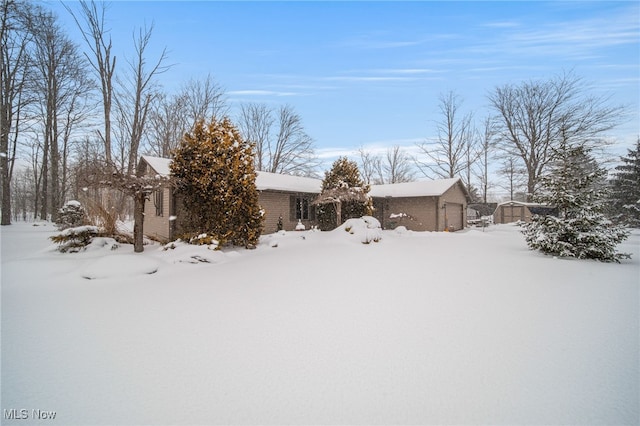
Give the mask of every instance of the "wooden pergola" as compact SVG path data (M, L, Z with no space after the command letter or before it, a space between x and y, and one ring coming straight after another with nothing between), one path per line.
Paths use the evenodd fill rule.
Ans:
M339 227L342 224L341 211L341 206L343 202L356 201L366 203L369 199L369 197L363 188L359 187L347 187L343 188L338 188L325 190L311 203L314 205L333 204L336 214L336 222Z

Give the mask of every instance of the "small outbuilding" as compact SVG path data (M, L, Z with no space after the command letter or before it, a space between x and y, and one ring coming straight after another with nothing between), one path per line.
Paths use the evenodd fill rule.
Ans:
M513 200L498 204L494 213L493 216L494 223L499 224L511 223L520 221L525 222L530 222L533 215L557 215L557 210L555 207L543 204L514 201Z

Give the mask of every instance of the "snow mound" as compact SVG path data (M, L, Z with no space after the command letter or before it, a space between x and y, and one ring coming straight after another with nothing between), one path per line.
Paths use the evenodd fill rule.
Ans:
M226 255L223 251L216 250L217 246L215 245L196 245L185 242L181 240L177 240L164 245L161 250L163 253L163 258L167 261L175 263L200 264L208 264L221 262L225 259Z
M382 231L380 223L377 219L371 216L364 216L360 218L354 218L346 220L343 224L334 231L339 233L346 231L348 234L353 235L360 240L363 244L367 244L371 242L379 242L382 238Z
M122 255L113 255L99 258L88 265L81 271L81 276L86 279L100 279L126 277L149 274L152 274L158 271L160 264L155 260L140 256Z
M405 235L409 233L410 231L404 226L397 226L394 230L395 233L399 235Z
M85 249L87 252L106 251L104 250L111 251L118 249L120 246L116 240L112 238L108 237L95 237L91 242Z

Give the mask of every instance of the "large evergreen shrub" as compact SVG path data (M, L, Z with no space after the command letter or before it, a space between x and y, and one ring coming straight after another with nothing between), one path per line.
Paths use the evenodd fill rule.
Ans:
M618 261L622 258L629 258L628 254L616 253L616 246L627 238L628 232L621 227L615 225L603 215L603 211L606 200L604 185L606 173L590 155L589 150L579 145L573 146L562 140L558 148L554 150L553 159L549 173L541 179L541 190L535 197L535 201L557 207L558 217L535 215L523 231L529 247L550 255L583 259L595 259L606 262Z
M357 163L349 160L345 157L341 157L333 163L332 168L326 172L322 184L322 192L319 198L320 202L316 211L316 215L320 229L325 230L334 229L348 219L361 217L372 214L373 209L371 199L368 194L370 188L361 177ZM341 223L337 223L338 215L336 211L339 205L340 211ZM328 201L332 199L340 202L333 203Z
M633 227L640 227L640 138L638 138L635 148L628 151L627 156L621 158L622 164L616 167L614 176L611 186L612 191L611 196L611 209L612 217L618 222Z
M258 193L256 188L253 147L242 138L239 132L227 117L219 122L214 118L209 124L199 121L191 132L186 134L176 152L171 165L171 172L176 181L176 191L184 206L184 214L178 217L178 226L188 237L205 233L215 238L220 245L231 244L251 248L257 244L262 228L263 217L258 202Z

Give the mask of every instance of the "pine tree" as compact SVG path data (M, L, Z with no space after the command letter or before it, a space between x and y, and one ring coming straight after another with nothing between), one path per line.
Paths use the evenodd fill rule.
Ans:
M86 212L79 201L72 200L66 202L59 210L57 218L55 222L59 230L63 230L76 227L83 225L86 219Z
M616 171L611 186L612 192L611 196L613 217L618 222L633 227L640 227L640 138L638 138L634 149L629 149L626 157L621 157L622 164L615 168Z
M257 244L261 232L263 217L258 202L258 194L255 182L254 156L253 147L243 140L239 132L228 118L218 122L215 118L207 125L200 120L191 132L185 135L175 155L171 165L171 172L176 181L176 192L184 207L185 217L178 217L178 227L187 234L196 235L204 233L214 237L221 245L230 244L252 248Z
M316 201L317 206L317 216L320 228L324 230L332 229L339 225L345 220L370 215L373 211L371 199L368 194L370 188L361 177L357 163L349 160L345 157L341 157L333 163L331 170L326 172L322 184L322 192Z
M540 192L535 196L535 201L557 207L558 216L534 216L523 232L529 247L554 256L593 259L608 262L630 257L629 255L616 252L616 246L628 237L628 231L611 223L603 214L604 203L606 199L604 184L606 173L591 156L589 150L582 146L569 144L564 138L554 152L549 174L540 179Z

